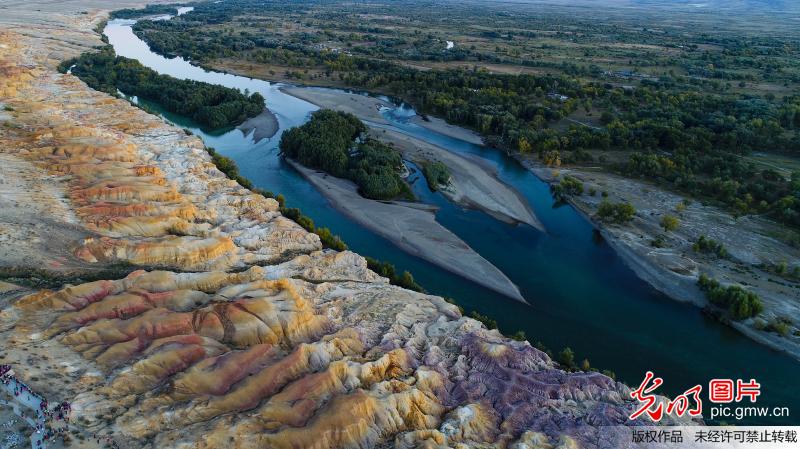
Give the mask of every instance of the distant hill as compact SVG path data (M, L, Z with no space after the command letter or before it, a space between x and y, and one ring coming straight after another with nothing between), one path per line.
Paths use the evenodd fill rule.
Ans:
M461 4L472 4L483 7L492 5L509 14L520 13L528 13L536 16L549 14L566 15L577 20L597 20L607 23L638 23L644 26L657 28L662 26L674 28L702 26L714 26L709 31L713 29L720 33L732 31L738 33L749 31L756 35L796 40L800 39L800 0L444 0ZM409 0L394 0L400 2Z
M800 14L800 1L794 0L495 0L496 3L541 4L582 7L584 6L625 8L670 9L676 8L683 11L714 12L723 12L762 13L767 12L783 14Z
M607 0L611 3L619 3L623 4L628 3L635 6L662 7L681 7L714 10L736 10L747 11L768 10L791 13L800 11L800 5L797 1L791 0L679 0ZM603 3L605 0L584 0L588 3Z

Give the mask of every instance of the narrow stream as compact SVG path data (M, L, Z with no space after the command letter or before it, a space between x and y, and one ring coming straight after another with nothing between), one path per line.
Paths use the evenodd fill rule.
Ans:
M119 55L139 60L143 65L177 78L198 80L262 94L279 121L280 131L275 137L257 142L237 130L204 131L189 119L162 111L157 105L142 101L173 123L199 135L207 145L236 161L242 174L262 189L284 194L290 207L298 207L318 224L327 227L344 239L353 251L394 263L400 270L409 270L424 287L435 294L453 298L468 311L473 309L496 319L504 333L524 331L531 342L540 341L555 351L569 345L579 361L587 357L595 367L611 369L628 385L638 385L648 369L665 379L662 392L673 396L699 383L706 388L711 378L755 378L763 385L758 405L789 406L800 404L800 391L793 382L800 371L800 362L755 343L730 328L704 316L698 308L669 299L638 278L594 231L592 225L570 206L555 206L547 185L502 152L451 138L409 123L414 110L403 105L382 112L392 128L453 151L477 155L496 168L499 178L523 193L549 232L542 233L526 225L509 226L479 211L464 210L429 189L423 179L413 183L414 191L423 201L439 205L438 220L506 274L519 287L529 306L501 296L410 255L338 213L327 200L279 157L277 148L282 130L304 123L317 107L280 91L281 84L205 70L181 58L168 59L154 53L131 31L132 20L112 20L103 31ZM739 422L776 424L792 422L791 418L763 420L753 419Z

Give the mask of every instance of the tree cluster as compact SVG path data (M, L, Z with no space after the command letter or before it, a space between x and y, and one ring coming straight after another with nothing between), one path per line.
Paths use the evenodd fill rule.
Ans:
M256 116L264 110L265 104L264 98L258 92L248 96L238 90L208 83L188 80L181 80L165 75L161 75L132 59L116 56L112 48L108 46L97 53L84 53L80 57L63 62L60 67L63 72L71 67L71 73L77 76L94 89L115 95L119 92L153 101L161 105L164 109L190 118L203 126L214 129L237 125L250 117Z
M396 285L411 290L419 292L423 292L425 291L414 279L410 272L404 270L402 274L397 274L397 271L394 265L388 262L384 262L370 257L365 257L369 269L380 275L389 279L391 284Z
M703 274L701 274L698 280L698 285L705 293L710 302L728 311L731 317L736 320L741 320L756 316L763 311L763 305L758 295L743 288L737 285L730 285L726 287L721 286L719 282Z
M371 138L362 138L367 128L358 118L351 114L324 109L313 113L310 121L301 126L290 129L283 133L279 146L282 153L308 167L322 170L334 176L351 180L357 184L361 195L367 198L384 200L402 197L413 199L413 194L408 186L398 173L402 166L402 161L399 153L389 146Z
M715 240L701 235L692 246L693 251L700 253L714 255L720 258L726 258L728 254L722 243L718 242Z
M613 203L604 199L600 204L597 211L597 216L600 220L618 224L623 224L632 220L636 212L634 206L626 202Z

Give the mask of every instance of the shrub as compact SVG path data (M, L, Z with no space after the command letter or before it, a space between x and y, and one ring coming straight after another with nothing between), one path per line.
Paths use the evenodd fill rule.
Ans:
M768 323L764 328L765 331L778 333L780 335L785 337L789 335L791 322L785 318L778 318Z
M485 315L483 315L476 311L473 311L470 315L470 317L482 323L489 329L497 329L497 321Z
M582 182L576 178L568 175L566 175L561 178L557 184L552 184L550 188L554 198L558 201L563 201L566 197L580 195L584 192L584 187Z
M692 247L693 251L700 253L717 255L717 257L724 258L728 255L727 251L722 244L714 240L701 235L693 245Z
M616 380L616 375L614 371L608 370L603 370L602 373L603 374L610 378L614 380Z
M591 365L588 359L584 359L581 364L581 370L587 372L591 370Z
M512 339L518 341L526 341L526 335L524 331L520 330L515 333L509 336Z
M441 162L437 161L423 165L423 172L430 190L437 191L440 186L447 186L450 182L451 174L447 166Z
M330 230L326 226L321 228L316 228L313 232L319 236L324 246L338 251L343 251L348 249L347 245L341 240L339 236L332 234Z
M229 178L236 181L241 186L252 190L253 188L252 182L239 174L238 166L236 164L233 160L225 156L218 154L213 147L207 147L206 150L211 155L213 164Z
M389 262L385 262L369 257L365 257L369 269L380 275L389 279L390 283L407 289L419 292L424 292L424 288L416 282L410 272L405 271L400 275L397 274L395 266Z
M621 224L626 223L632 220L636 212L634 207L629 203L625 202L613 203L603 200L598 208L597 215L602 221L611 222Z
M678 228L680 223L678 218L672 215L665 215L661 218L660 223L661 227L667 232L673 231Z

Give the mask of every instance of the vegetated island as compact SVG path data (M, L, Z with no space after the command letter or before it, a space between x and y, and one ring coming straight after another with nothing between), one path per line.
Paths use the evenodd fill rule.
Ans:
M363 226L392 242L403 250L495 291L520 301L524 300L518 288L497 268L478 254L454 234L435 221L435 206L401 200L414 198L410 188L399 175L402 165L400 155L391 147L365 135L367 128L359 119L351 114L323 109L312 114L311 120L302 126L287 130L281 137L280 148L287 161L331 202L335 208Z
M401 197L413 201L414 196L409 187L399 174L403 167L402 159L394 149L375 139L364 136L368 128L355 115L326 109L312 113L310 121L301 126L284 131L280 143L280 149L283 155L311 168L320 169L336 177L349 179L357 184L359 193L368 199L389 200Z
M374 126L369 126L370 130L369 136L381 142L391 144L407 159L424 168L439 162L447 167L450 180L440 190L450 200L462 206L481 210L503 221L526 223L540 230L545 230L525 199L511 187L500 181L491 170L467 157L408 135ZM319 107L350 113L371 123L384 124L388 123L378 112L378 108L394 106L380 99L341 91L325 89L303 89L284 86L283 92L309 102ZM434 124L436 132L443 128L448 128L447 135L467 141L474 141L471 131L448 125L440 120L430 120L426 122L419 118L420 126Z
M189 117L202 126L215 129L238 125L250 118L262 117L265 107L265 101L262 95L256 92L248 96L238 90L208 83L189 80L182 80L166 75L162 75L134 60L116 55L111 46L107 46L96 53L85 53L78 57L64 61L58 67L62 73L68 70L94 89L115 95L120 92L154 101L168 111ZM268 119L261 119L262 125L273 129L272 136L277 130L277 122L271 126ZM256 127L260 122L250 122L251 129ZM262 136L270 133L267 129L258 134Z

